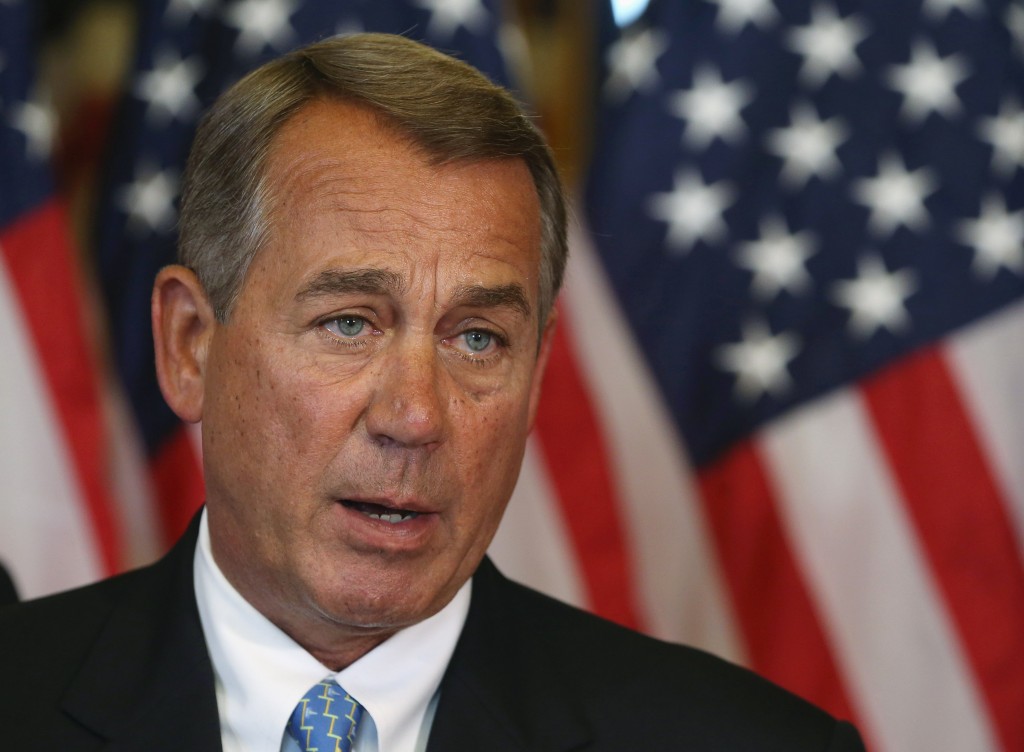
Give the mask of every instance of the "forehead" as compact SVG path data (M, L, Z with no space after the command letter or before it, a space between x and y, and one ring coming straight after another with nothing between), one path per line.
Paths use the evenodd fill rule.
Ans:
M435 164L420 148L367 107L333 101L316 101L303 108L283 126L273 142L265 172L268 247L279 262L311 266L368 262L388 266L390 261L483 262L509 266L536 286L540 260L540 207L530 172L521 159L496 159ZM307 268L302 273L316 274L316 269Z

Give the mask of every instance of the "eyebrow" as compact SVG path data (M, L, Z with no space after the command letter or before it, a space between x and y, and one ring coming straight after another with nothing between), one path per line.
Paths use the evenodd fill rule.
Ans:
M401 275L392 271L377 269L356 269L352 270L326 270L320 272L298 290L294 298L299 302L304 302L311 299L356 293L375 295L397 295L405 287ZM528 319L532 310L523 286L515 283L495 286L475 285L465 285L457 287L452 298L454 306L485 308L495 308L502 307L516 310Z
M531 314L531 307L523 287L515 283L511 283L492 287L480 285L467 285L458 287L453 297L454 306L461 306L485 308L505 307L518 311L525 317L529 318Z
M299 289L294 298L299 302L316 298L356 293L376 295L395 294L403 288L402 276L394 272L378 269L356 269L354 270L326 270L319 273Z

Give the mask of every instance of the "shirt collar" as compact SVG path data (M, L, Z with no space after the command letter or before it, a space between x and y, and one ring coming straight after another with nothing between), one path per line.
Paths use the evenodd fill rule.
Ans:
M217 683L218 704L225 747L254 752L278 752L284 728L296 703L311 686L332 673L246 601L223 575L212 556L206 512L204 508L194 562L196 599ZM468 580L448 605L432 617L400 631L336 675L338 683L361 704L372 719L380 751L412 752L423 730L424 719L452 655L468 613L471 585Z

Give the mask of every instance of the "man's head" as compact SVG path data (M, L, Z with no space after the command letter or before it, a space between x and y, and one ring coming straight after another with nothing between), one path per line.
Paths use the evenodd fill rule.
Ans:
M243 81L217 104L201 127L186 176L181 252L186 265L163 269L153 292L154 326L161 386L171 406L186 420L202 422L211 542L220 568L246 598L323 661L340 668L393 632L440 610L476 568L499 522L517 477L536 406L565 253L563 201L547 147L506 94L468 67L400 38L372 36L329 40L270 64Z
M275 197L265 175L266 159L278 130L298 111L313 101L343 101L371 108L423 150L433 164L519 157L528 167L540 202L542 223L541 322L546 321L562 281L567 255L565 200L552 155L541 134L511 96L468 65L403 37L380 34L362 34L328 39L274 60L249 75L219 99L197 134L188 165L182 202L179 248L180 262L197 272L221 321L227 318L250 262L265 243L268 224L265 208Z

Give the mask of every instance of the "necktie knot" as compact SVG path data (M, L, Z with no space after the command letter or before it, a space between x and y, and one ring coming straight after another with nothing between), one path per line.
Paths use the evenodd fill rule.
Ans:
M301 752L351 752L358 722L364 709L332 679L328 678L314 685L297 704L289 720L286 731L298 744Z

